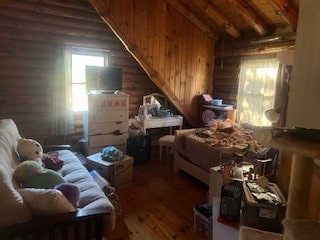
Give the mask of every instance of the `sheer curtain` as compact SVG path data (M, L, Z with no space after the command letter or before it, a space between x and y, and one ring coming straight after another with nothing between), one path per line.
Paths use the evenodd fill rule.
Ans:
M52 134L57 135L61 135L65 136L74 132L74 119L72 107L72 90L71 67L71 48L67 46L58 46L56 52L56 58L55 69L53 79L54 79L53 88L53 99Z
M259 126L270 126L271 122L265 116L265 111L274 107L275 92L277 81L277 75L279 62L275 56L269 56L264 58L244 57L241 61L239 84L237 105L238 121L240 123L248 123Z

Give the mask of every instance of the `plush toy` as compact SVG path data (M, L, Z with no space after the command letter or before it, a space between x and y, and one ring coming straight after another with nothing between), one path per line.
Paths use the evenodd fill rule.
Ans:
M63 183L56 185L54 189L61 191L62 193L71 204L76 208L77 208L77 202L79 201L80 191L79 187L76 185L72 183Z
M44 168L43 169L42 165L35 161L28 160L19 164L14 170L13 174L13 178L24 188L47 189L56 189L62 192L62 193L71 204L76 208L77 201L79 200L80 191L78 187L72 183L68 183L60 174L53 170Z
M59 154L56 152L51 152L47 153L43 153L42 160L43 163L45 168L46 168L58 171L62 166L63 164L63 161L59 158Z
M35 161L29 160L28 160L19 164L15 169L13 173L13 176L16 181L21 184L22 187L27 188L33 188L52 189L57 185L61 183L66 183L66 180L58 173L50 169L46 169L42 167L42 165Z
M42 164L42 161L43 149L40 143L35 140L31 139L22 138L18 140L17 151L20 157L20 159L21 161L32 160Z

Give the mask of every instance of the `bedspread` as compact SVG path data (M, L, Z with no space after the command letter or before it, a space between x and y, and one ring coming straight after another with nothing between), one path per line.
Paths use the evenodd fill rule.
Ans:
M260 146L256 141L252 140L251 136L240 136L238 132L224 133L213 132L207 129L190 129L186 130L179 130L176 132L176 136L174 144L174 148L177 152L195 165L209 172L210 167L219 165L228 161L241 158L244 161L250 161L262 153L265 149Z

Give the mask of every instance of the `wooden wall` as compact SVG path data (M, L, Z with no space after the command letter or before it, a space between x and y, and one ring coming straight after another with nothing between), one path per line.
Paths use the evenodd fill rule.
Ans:
M12 1L0 1L0 118L12 118L17 124L23 136L38 139L41 143L50 138L52 98L52 81L54 60L53 56L57 46L63 44L82 47L109 50L111 54L110 63L123 69L123 90L130 94L130 117L137 114L139 106L142 102L142 96L154 92L160 91L132 56L128 52L116 36L98 15L89 2L75 0L59 1L43 0L39 1L35 0L26 1L22 0ZM82 138L80 131L75 138ZM81 131L81 119L77 124Z
M115 31L127 48L143 67L151 79L170 100L189 122L196 125L198 121L199 109L199 95L203 93L210 93L212 80L214 50L215 40L208 36L174 9L165 0L90 0L91 4L95 7L100 15L111 28Z

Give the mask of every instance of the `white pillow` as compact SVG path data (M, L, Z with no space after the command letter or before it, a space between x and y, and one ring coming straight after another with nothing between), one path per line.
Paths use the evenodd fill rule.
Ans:
M59 190L51 189L44 189L26 188L22 188L18 190L22 196L24 201L29 207L33 215L38 216L44 216L56 214L69 212L73 212L76 210L74 207L65 197Z
M28 208L24 203L23 199L20 194L16 191L8 174L0 164L0 222L0 227L8 226L13 224L17 224L21 223L26 222L32 219L32 215Z

